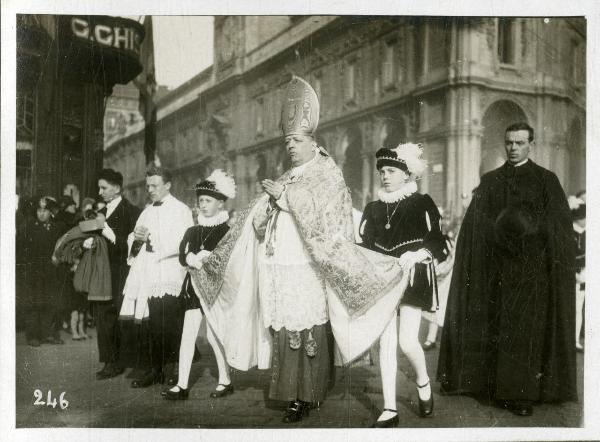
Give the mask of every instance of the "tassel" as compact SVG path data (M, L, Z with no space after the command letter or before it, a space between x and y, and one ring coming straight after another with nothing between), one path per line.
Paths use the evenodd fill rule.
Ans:
M294 350L298 350L301 346L301 339L300 332L298 331L288 331L289 344L291 349Z
M305 343L305 350L308 357L312 358L316 356L317 352L317 345L316 341L313 336L312 332L312 328L309 332L308 337Z

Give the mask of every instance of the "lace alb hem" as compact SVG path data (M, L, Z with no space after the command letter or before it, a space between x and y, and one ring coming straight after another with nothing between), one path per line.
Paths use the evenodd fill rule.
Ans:
M326 294L326 288L324 280L320 277L312 266L307 264L295 265L287 265L269 264L264 262L259 265L259 289L262 314L264 325L278 330L284 327L288 330L298 331L310 328L315 325L319 325L328 321Z

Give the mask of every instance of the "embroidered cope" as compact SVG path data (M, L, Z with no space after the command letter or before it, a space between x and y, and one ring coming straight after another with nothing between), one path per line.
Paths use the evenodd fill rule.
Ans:
M300 329L329 320L344 363L351 362L371 347L393 315L408 282L395 258L355 245L351 198L341 172L330 157L317 154L314 159L299 169L295 168L283 174L277 181L286 188L276 203L270 203L268 195L261 195L239 214L231 228L200 269L190 270L191 280L211 327L224 349L228 363L236 369L247 370L252 367L269 368L273 343L268 326ZM279 290L294 296L283 298ZM298 307L306 299L306 307Z

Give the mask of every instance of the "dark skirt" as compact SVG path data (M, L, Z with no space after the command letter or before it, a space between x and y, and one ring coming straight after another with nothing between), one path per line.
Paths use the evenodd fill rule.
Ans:
M307 402L319 402L324 401L332 373L332 355L333 345L328 328L328 323L312 327L312 336L316 345L316 354L312 357L307 354L306 344L309 336L309 330L301 330L300 335L300 346L297 350L290 347L289 332L284 328L273 332L272 376L269 395L270 399L284 401L293 401L297 399Z

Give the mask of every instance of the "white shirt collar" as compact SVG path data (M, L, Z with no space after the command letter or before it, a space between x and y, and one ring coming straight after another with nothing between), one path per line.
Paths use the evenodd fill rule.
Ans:
M417 184L413 181L409 181L398 189L391 192L387 192L383 189L378 189L378 196L381 201L387 203L394 203L399 201L411 195L417 191Z
M224 223L229 220L229 215L226 210L222 210L218 212L218 213L211 217L206 217L199 213L198 216L198 225L205 227L213 227Z
M575 232L580 234L584 232L585 232L585 228L581 227L581 226L574 222L573 223L573 227L575 231Z
M114 211L118 205L122 200L121 194L115 198L107 203L106 206L107 211L106 212L106 218L110 217L110 216Z

